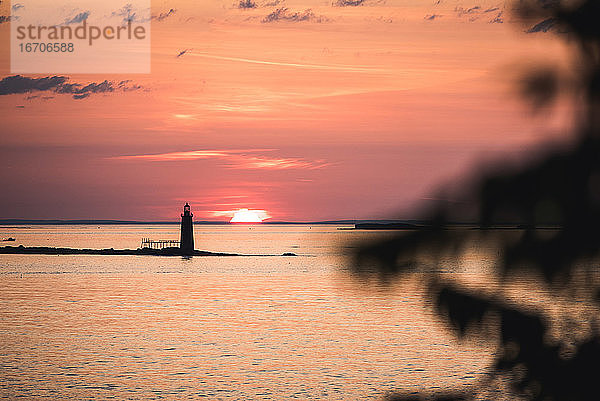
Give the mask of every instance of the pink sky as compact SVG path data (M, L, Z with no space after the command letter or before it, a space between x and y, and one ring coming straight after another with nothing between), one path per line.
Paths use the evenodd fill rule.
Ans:
M551 33L526 34L504 1L459 1L365 0L361 6L335 6L332 1L302 0L280 2L256 1L256 9L239 9L236 1L175 1L153 2L153 14L175 9L176 13L152 25L152 73L124 75L69 75L70 81L81 83L128 80L142 89L93 94L83 99L51 92L0 95L4 123L0 135L0 218L176 220L184 202L189 202L197 220L227 220L231 211L243 208L264 210L275 220L313 221L335 219L410 218L413 207L429 200L441 184L461 182L474 163L515 156L545 140L562 137L568 119L565 111L534 118L513 91L518 71L544 61L560 60L565 51ZM9 76L8 51L2 51L1 78ZM3 48L7 48L8 22L0 25ZM264 23L266 16L284 6L278 20ZM8 4L2 4L2 14L6 16Z

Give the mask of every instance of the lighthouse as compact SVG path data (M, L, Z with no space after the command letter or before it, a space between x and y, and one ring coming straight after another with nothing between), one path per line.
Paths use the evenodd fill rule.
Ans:
M192 219L193 215L190 210L190 206L187 202L184 207L184 211L181 215L182 219L181 221L180 240L180 250L182 255L193 255L194 247L193 228L193 224Z

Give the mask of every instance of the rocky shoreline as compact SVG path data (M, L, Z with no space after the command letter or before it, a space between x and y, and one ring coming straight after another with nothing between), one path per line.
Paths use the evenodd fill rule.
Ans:
M198 250L194 250L192 254L186 254L178 248L174 247L159 249L144 248L132 249L115 249L111 248L103 249L92 249L86 248L82 249L72 248L44 247L26 247L21 245L19 246L10 246L0 247L0 254L26 254L49 255L126 255L149 256L298 256L292 253L285 253L281 255L245 255L233 253L227 253L213 252Z
M83 249L69 248L47 247L26 247L22 246L10 246L0 247L0 254L28 254L51 255L129 255L152 256L240 256L239 254L221 253L210 252L206 251L194 250L192 255L184 255L179 248L174 248L152 249L148 248L128 249L115 249L111 248L105 249Z

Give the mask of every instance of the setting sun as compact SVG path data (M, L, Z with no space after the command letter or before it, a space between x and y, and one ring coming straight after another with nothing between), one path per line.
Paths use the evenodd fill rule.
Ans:
M230 223L260 223L268 217L267 213L263 210L258 210L240 209L235 211Z

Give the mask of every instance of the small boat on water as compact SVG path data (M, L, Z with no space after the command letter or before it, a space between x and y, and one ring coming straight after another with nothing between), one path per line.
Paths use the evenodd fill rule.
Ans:
M9 242L16 241L15 238L9 237L10 238L5 238L1 240L4 242Z

